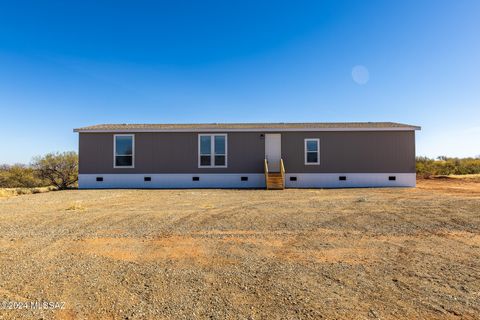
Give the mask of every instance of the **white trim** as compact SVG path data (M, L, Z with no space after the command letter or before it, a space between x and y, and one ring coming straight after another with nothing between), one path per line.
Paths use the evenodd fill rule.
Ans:
M115 132L124 133L151 132L290 132L308 132L331 131L410 131L421 130L421 127L405 127L365 128L267 128L257 127L259 128L237 129L208 128L188 129L112 129L108 130L102 129L74 129L73 132L86 133L117 133Z
M221 134L198 134L198 167L199 169L206 168L227 168L228 166L228 136L225 132ZM215 136L223 136L225 139L225 165L221 166L219 165L215 165ZM209 166L201 165L201 138L202 136L206 136L210 137L210 164Z
M207 174L201 173L179 174L152 174L148 173L142 174L100 174L79 174L78 184L80 189L125 188L165 188L169 189L180 188L265 188L265 178L263 173L225 174ZM285 184L286 188L345 188L368 187L415 187L416 181L416 173L287 173ZM346 176L348 180L342 181L338 180L338 176ZM145 176L151 177L151 181L147 182L143 181ZM95 177L103 177L103 182L97 182ZM396 180L391 182L388 178L390 176L395 176ZM241 181L242 176L247 176L249 181ZM297 181L289 181L292 176L297 177ZM199 177L200 181L193 181L191 177Z
M416 183L416 173L287 173L286 176L285 186L288 188L348 188L371 187L415 187ZM340 181L338 176L346 176L347 180ZM391 176L395 176L396 180L392 181L388 179ZM297 181L291 181L289 177L296 177Z
M126 169L135 168L135 135L133 134L114 134L113 137L113 168L117 168L119 169L124 168ZM118 136L128 136L132 137L132 165L130 166L117 166L116 163L116 137Z
M320 139L318 138L305 138L304 141L304 164L307 165L320 165ZM316 141L317 143L317 161L315 162L308 162L307 159L307 152L308 154L307 146L307 142L310 141Z
M180 174L127 174L79 174L78 184L80 189L98 189L131 188L167 189L184 188L265 188L265 177L263 173L226 174L206 174L202 173ZM147 182L143 180L145 176L151 177L151 181ZM102 177L104 181L100 182L95 181L97 177ZM248 181L241 181L241 177L248 177ZM193 181L191 177L199 177L199 181Z

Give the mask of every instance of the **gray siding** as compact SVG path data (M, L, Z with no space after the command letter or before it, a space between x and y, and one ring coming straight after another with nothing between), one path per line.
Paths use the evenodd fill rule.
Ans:
M113 133L80 133L79 150L79 173L92 173L199 173L263 173L264 141L260 139L260 133L249 133L237 132L228 134L228 168L198 168L198 133L135 133L135 168L130 169L120 168L113 168Z
M284 159L286 172L306 173L415 173L415 131L360 131L356 132L348 131L340 132L289 132L282 135L282 155ZM320 165L304 165L304 142L304 138L320 138Z
M83 174L112 173L263 173L264 141L261 137L262 132L228 132L228 168L198 168L198 133L135 133L135 169L113 168L113 133L79 133L79 172ZM287 172L301 173L415 173L415 131L324 131L322 132L282 132L282 154ZM320 138L320 165L304 165L304 138Z

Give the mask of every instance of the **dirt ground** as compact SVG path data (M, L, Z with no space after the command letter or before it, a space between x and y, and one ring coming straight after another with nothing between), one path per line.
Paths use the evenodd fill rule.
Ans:
M96 319L398 319L472 319L480 317L480 182L475 180L440 179L419 181L417 188L264 191L266 190L73 190L0 198L0 304L0 319ZM14 302L64 302L64 309L11 309Z

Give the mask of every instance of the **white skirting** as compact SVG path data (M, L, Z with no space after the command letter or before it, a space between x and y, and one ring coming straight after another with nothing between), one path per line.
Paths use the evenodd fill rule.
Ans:
M308 174L302 173L297 174L293 173L287 173L285 183L287 188L345 188L368 187L416 187L416 173L306 173ZM292 181L291 177L296 177L296 181ZM345 177L347 180L340 180L340 177ZM390 177L395 177L395 180L389 180Z
M111 188L230 188L265 188L265 178L263 174L244 173L246 174L79 174L79 188L84 189ZM416 177L415 173L297 173L287 173L285 184L287 188L340 188L363 187L414 187L416 183ZM340 175L346 177L346 181L339 180ZM152 181L145 181L144 177L150 177ZM242 181L242 178L248 177L248 181ZM193 177L198 177L198 181L194 181ZM389 177L395 177L395 180L389 180ZM97 181L97 177L103 179L103 181Z
M265 178L264 174L79 174L79 188L84 188L88 189L95 188L188 188L265 188ZM144 181L144 177L150 177L152 181ZM242 181L241 177L247 177L248 181ZM198 181L193 181L194 177L198 177ZM98 178L103 178L103 181L96 181Z

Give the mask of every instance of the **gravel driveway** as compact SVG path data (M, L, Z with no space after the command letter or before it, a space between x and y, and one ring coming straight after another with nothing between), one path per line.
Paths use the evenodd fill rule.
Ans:
M351 319L477 318L480 313L480 183L461 181L421 181L416 189L266 190L73 190L0 198L0 303L0 318L5 319L95 319L316 319L323 318ZM24 302L53 302L48 308L10 309Z

